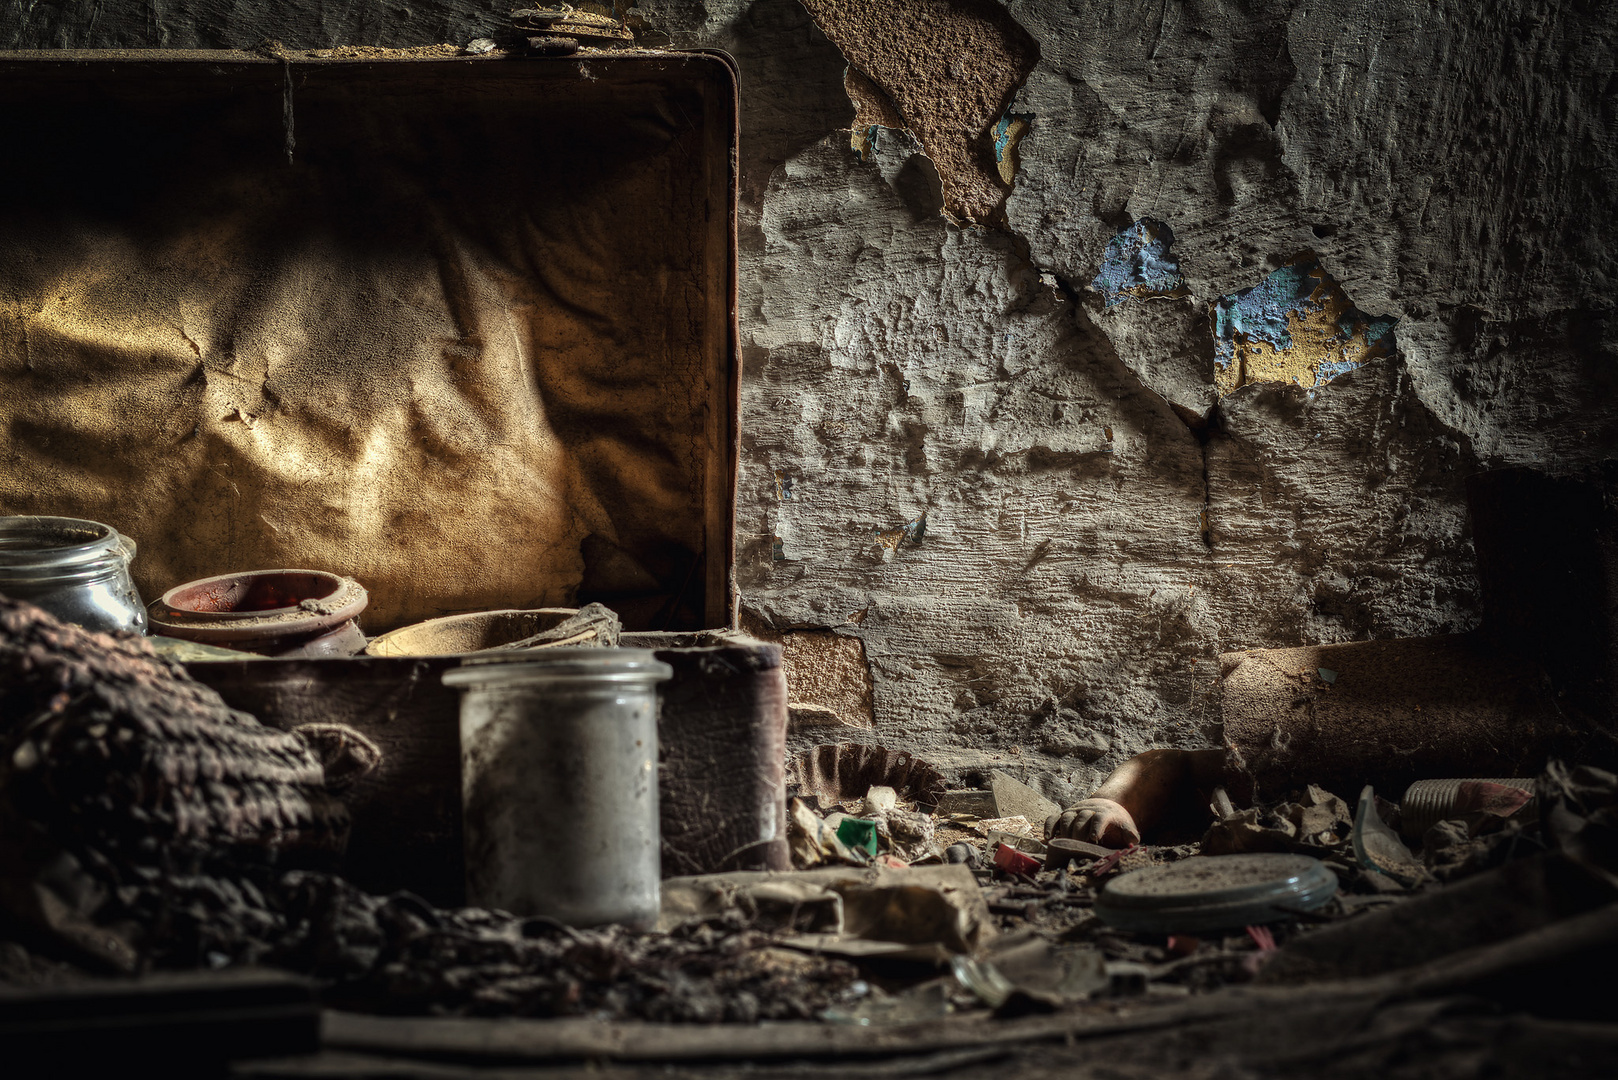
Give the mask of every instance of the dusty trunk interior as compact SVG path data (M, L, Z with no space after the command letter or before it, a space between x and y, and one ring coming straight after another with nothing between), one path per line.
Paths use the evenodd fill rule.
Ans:
M635 630L695 630L728 622L731 344L723 329L731 289L726 176L690 166L728 143L711 88L698 73L671 84L656 61L591 82L555 65L303 63L175 59L9 67L7 137L20 164L4 177L6 312L3 503L9 513L50 513L108 522L141 545L134 572L144 595L243 567L317 566L364 581L372 594L364 625L372 633L456 612L614 601Z

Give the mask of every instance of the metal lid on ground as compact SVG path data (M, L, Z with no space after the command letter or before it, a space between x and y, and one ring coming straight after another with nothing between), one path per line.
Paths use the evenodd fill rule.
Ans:
M1107 924L1126 930L1162 933L1199 933L1283 920L1325 905L1337 892L1337 876L1318 859L1303 855L1260 853L1209 857L1193 857L1170 864L1144 868L1123 875L1109 883L1097 898L1094 913Z

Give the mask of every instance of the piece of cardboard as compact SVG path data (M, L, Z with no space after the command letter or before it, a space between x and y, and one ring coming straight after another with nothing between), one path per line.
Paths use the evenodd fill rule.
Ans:
M1061 807L1037 791L1000 770L993 770L990 775L990 788L994 795L998 814L1002 817L1023 816L1032 825L1035 831L1041 830L1049 815L1061 813Z

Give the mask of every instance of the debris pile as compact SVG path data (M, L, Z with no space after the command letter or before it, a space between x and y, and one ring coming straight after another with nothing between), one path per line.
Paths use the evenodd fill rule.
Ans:
M132 935L143 971L265 966L317 977L324 985L323 999L331 1006L372 1013L548 1017L569 1015L699 1022L807 1019L858 995L859 972L845 960L774 947L771 936L734 913L687 921L668 933L637 934L617 927L587 930L475 908L439 909L409 893L375 897L328 873L293 871L268 880L246 875L161 875L121 888L96 914ZM62 971L30 962L14 948L0 967L0 979L38 982Z
M733 912L693 919L664 934L636 935L618 928L585 930L478 909L442 910L408 893L372 897L330 873L284 867L341 849L349 819L330 788L353 779L357 761L374 766L374 745L335 724L286 734L232 709L140 639L104 636L61 623L34 607L0 599L0 920L0 937L14 939L0 975L37 980L62 969L34 962L30 950L56 956L73 968L108 973L266 964L326 980L330 1001L366 1011L536 1015L604 1015L663 1020L744 1021L810 1017L842 1000L859 975L846 961L772 948L769 935Z
M328 724L284 734L232 710L142 642L85 633L24 606L0 600L0 704L5 705L0 762L0 981L39 982L70 968L108 973L263 966L314 976L327 1004L352 1011L409 1015L583 1017L689 1022L811 1020L862 1025L919 1021L962 1012L996 1016L1162 1002L1238 984L1369 977L1587 918L1618 896L1618 777L1553 762L1531 795L1521 782L1468 781L1449 785L1441 802L1393 806L1366 787L1355 804L1313 785L1278 803L1239 809L1216 787L1201 842L1112 848L1048 833L1061 814L1038 791L999 771L978 788L953 791L926 762L871 746L820 746L792 762L789 834L797 871L714 874L665 880L657 930L573 929L553 920L471 908L443 910L408 892L375 897L315 865L339 845L347 821L332 791L374 762L375 748Z
M34 606L0 598L0 913L28 932L45 936L91 967L129 972L140 966L137 937L152 931L126 900L125 891L215 862L259 863L272 852L328 854L341 850L350 826L346 808L326 787L321 752L330 753L334 771L350 774L348 750L374 750L368 743L344 744L322 726L306 738L269 728L232 709L137 637L101 635L62 623Z

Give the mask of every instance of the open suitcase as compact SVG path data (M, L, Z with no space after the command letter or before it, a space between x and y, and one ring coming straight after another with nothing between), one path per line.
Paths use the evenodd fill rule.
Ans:
M660 722L665 874L786 865L780 775L786 704L777 648L733 635L738 353L735 310L736 70L723 54L617 51L553 58L341 51L268 57L211 52L0 54L0 118L12 162L0 184L0 513L65 515L107 522L139 543L134 576L147 601L180 582L248 568L308 567L355 577L371 592L361 625L370 635L451 612L603 603L620 613L630 643L653 645L676 669ZM457 697L438 681L458 657L201 661L187 666L234 705L281 727L323 718L354 725L384 746L384 766L353 788L349 877L373 891L404 887L453 903L460 887Z

